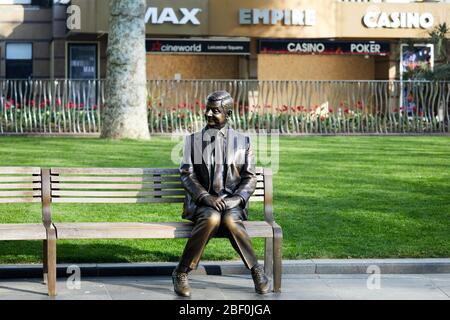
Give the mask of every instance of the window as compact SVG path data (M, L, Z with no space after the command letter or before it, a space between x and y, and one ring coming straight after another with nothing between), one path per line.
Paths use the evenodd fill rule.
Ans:
M32 5L39 6L47 8L51 7L53 3L53 0L32 0L31 3Z
M75 43L73 44L69 44L68 50L69 52L69 79L97 79L97 44L93 44L85 43L81 44Z
M69 43L68 46L68 78L75 80L90 80L97 79L98 69L97 55L98 51L96 43ZM79 108L83 108L85 110L95 110L95 105L97 100L98 82L89 83L86 81L73 81L69 99L75 103Z
M32 49L32 43L6 43L6 79L27 79L32 77L33 70Z

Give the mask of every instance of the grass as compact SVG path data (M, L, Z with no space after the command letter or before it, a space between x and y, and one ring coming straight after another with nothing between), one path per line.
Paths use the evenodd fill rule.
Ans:
M311 137L281 137L280 142L280 168L274 179L274 207L276 220L283 227L284 235L283 253L285 259L330 258L365 258L450 257L450 137ZM165 137L154 137L150 142L124 141L108 141L90 138L0 137L0 166L147 167L177 167L171 160L171 151L177 142ZM170 240L87 240L58 241L58 262L177 261L184 247L185 239ZM74 205L58 205L53 208L54 221L181 221L181 205ZM0 246L0 263L37 263L41 261L41 243L36 241L1 241ZM39 205L1 204L0 209L0 223L40 222ZM212 239L205 252L203 260L240 259L226 239ZM258 204L251 207L250 219L262 219L262 205ZM264 242L260 239L253 239L255 249L259 257L263 256Z

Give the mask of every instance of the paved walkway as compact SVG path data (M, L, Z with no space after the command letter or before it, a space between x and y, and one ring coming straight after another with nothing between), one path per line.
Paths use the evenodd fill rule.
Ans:
M269 294L262 296L254 293L252 280L249 275L204 275L196 274L189 276L193 293L191 300L257 300L261 299L304 300L340 300L345 299L382 300L398 299L443 300L450 300L450 273L438 274L382 274L379 279L369 278L370 274L284 274L282 285L282 293L276 294ZM81 281L79 290L75 288L69 289L76 283L67 283L67 278L58 278L58 296L54 299L69 300L162 300L183 299L176 296L173 292L170 276L129 276L127 277L84 277ZM37 279L5 279L0 281L0 300L35 300L50 299L46 293L46 286Z

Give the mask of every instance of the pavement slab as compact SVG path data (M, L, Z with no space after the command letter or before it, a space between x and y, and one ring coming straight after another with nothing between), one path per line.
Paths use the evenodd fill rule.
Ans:
M192 297L187 299L176 296L173 291L171 276L135 276L113 277L82 277L79 290L64 278L58 278L58 296L54 298L47 297L47 288L40 279L8 279L0 280L0 300L45 300L49 299L64 300L343 300L395 300L399 299L414 300L450 300L450 274L438 274L384 274L380 275L379 287L367 286L369 274L287 274L283 276L282 292L275 294L259 295L254 292L253 283L250 275L241 274L235 275L190 275L190 282L192 289Z

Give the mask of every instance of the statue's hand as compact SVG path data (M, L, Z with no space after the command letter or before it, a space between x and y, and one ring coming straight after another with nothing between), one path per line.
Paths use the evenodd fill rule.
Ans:
M224 199L224 201L226 205L226 209L230 209L238 207L242 204L242 199L238 196L231 196L233 197L228 197Z
M226 205L223 199L222 198L210 195L206 195L202 200L203 204L212 208L220 212L222 212L226 209Z

